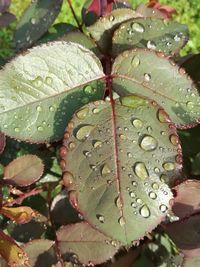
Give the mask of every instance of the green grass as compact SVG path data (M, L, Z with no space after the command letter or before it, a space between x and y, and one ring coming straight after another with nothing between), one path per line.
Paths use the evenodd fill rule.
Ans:
M192 1L184 0L160 0L161 3L170 5L176 8L177 12L177 15L175 15L174 19L180 22L188 25L190 33L190 39L186 47L182 50L182 54L193 53L200 53L200 21L199 17L200 11L200 4L199 0L190 0ZM11 43L13 31L16 26L16 22L15 22L5 29L0 29L0 56L8 56L12 54ZM70 23L76 25L76 22L75 22L66 0L65 0L61 11L55 22L56 23L61 22L65 22ZM12 0L11 8L10 9L16 16L18 20L27 6L30 2L30 0ZM75 1L77 0L72 0L72 3L79 19L81 19L81 8L85 1L83 0ZM131 0L133 6L137 6L138 4L142 2L144 3L149 1Z

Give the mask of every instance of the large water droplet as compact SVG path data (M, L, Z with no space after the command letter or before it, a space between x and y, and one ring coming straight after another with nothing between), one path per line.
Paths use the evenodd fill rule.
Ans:
M66 171L63 176L63 180L64 186L68 188L69 187L71 186L73 181L73 177L72 173L71 173L67 171Z
M86 108L81 109L78 111L76 113L77 118L82 120L85 119L88 114L89 110L90 109L86 107Z
M140 211L139 211L142 216L142 217L146 218L150 217L150 210L147 205L143 205L140 209Z
M165 212L166 212L168 208L167 207L166 205L162 204L162 206L161 204L159 208L160 210L160 211L164 213Z
M170 122L170 119L168 115L163 109L159 109L157 114L158 120L162 123Z
M83 90L86 95L91 95L95 94L96 90L95 88L89 85L86 86L86 88L85 86Z
M145 30L144 26L141 24L135 22L131 24L132 29L138 32L143 33Z
M132 122L133 126L137 129L139 129L143 127L143 122L142 121L138 119L134 119Z
M152 192L149 192L149 197L152 199L156 199L157 197L156 193Z
M78 131L76 133L76 137L79 141L83 141L88 138L91 132L95 127L94 125L85 125L81 127L80 127Z
M149 40L147 43L147 48L150 49L155 50L156 48L156 44L152 41Z
M104 164L102 167L101 172L102 176L103 176L107 175L111 173L111 171L107 164Z
M97 214L96 216L100 223L104 223L105 221L105 217L103 215Z
M152 151L156 149L158 144L155 138L149 135L147 135L143 137L140 144L141 148L146 151Z
M141 179L143 180L148 178L149 176L147 169L144 163L142 162L137 162L134 167L134 171L137 176Z
M172 162L167 162L163 164L163 168L167 171L173 171L175 168L175 164Z
M120 217L118 221L121 227L124 227L125 223L124 218L122 217Z
M131 63L134 68L138 67L140 63L140 59L136 56L134 56L131 61Z

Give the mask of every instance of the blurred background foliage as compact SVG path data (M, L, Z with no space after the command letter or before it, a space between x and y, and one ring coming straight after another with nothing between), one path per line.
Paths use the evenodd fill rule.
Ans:
M200 0L160 0L160 3L170 5L174 7L178 11L174 19L180 22L188 25L190 33L190 39L186 47L182 50L181 55L184 55L190 53L196 53L200 52ZM10 56L12 53L12 49L11 47L13 30L14 30L16 26L16 22L14 22L8 27L0 30L0 56ZM67 22L76 25L76 23L70 10L68 5L67 0L65 0L61 11L55 22L55 23L62 22ZM23 12L30 2L30 0L12 0L12 5L11 3L10 11L14 13L18 20ZM83 0L72 0L72 3L78 18L81 19L81 9L85 1ZM145 3L149 1L134 0L130 0L134 7L141 3Z

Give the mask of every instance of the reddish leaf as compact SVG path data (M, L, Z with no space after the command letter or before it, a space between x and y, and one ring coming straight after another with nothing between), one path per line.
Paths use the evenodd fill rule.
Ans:
M195 213L200 211L200 181L196 180L187 180L187 181L181 184L174 188L176 189L177 195L174 200L174 203L172 208L174 213L181 219L189 216Z
M20 207L13 207L15 208L3 207L1 208L0 213L4 215L12 220L16 221L16 222L21 224L26 223L30 221L34 218L38 216L38 213L34 211L34 210L27 206L22 206Z
M13 239L5 234L4 233L4 232L0 230L0 254L6 261L9 265L14 267L14 266L18 265L29 266L29 261L26 253L15 243Z
M6 144L6 138L4 134L0 132L0 154L3 152Z
M0 13L4 13L9 7L11 3L11 0L0 0Z
M5 27L11 23L15 20L15 16L12 14L8 12L3 13L0 17L0 27Z
M157 9L163 13L163 17L168 18L172 18L172 15L176 13L176 10L172 7L167 5L163 5L159 3L159 0L149 0L149 3L146 5L151 8Z
M43 174L44 166L41 160L41 159L34 155L26 155L24 156L18 157L18 158L14 160L5 167L4 175L4 179L8 182L15 185L20 186L26 186L30 185L38 180L41 176Z

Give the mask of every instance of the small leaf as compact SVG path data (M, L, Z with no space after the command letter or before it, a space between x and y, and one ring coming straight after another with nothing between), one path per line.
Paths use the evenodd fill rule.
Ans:
M26 206L21 206L19 207L12 207L14 208L6 207L2 207L0 210L0 214L4 214L3 215L20 224L28 223L30 221L34 218L40 215L31 208Z
M122 8L123 9L118 9L114 10L109 14L105 16L100 18L96 23L89 27L88 28L89 31L93 38L96 40L103 51L107 51L111 46L111 43L112 35L114 31L120 24L120 23L125 21L131 18L134 18L138 16L136 12L135 11L130 9Z
M26 48L29 47L43 35L48 29L51 24L52 24L59 13L63 2L63 0L57 0L56 2L53 0L36 0L31 2L29 6L25 11L18 25L17 26L16 31L14 35L14 41L16 49Z
M13 239L5 234L4 233L4 232L0 230L0 254L10 266L18 266L22 264L24 266L29 266L29 260L26 253L15 243Z
M59 140L63 136L66 125L74 112L84 104L102 98L104 93L104 75L101 64L94 54L80 45L74 43L60 42L55 42L32 48L26 53L15 58L9 63L5 65L4 69L0 71L0 88L1 92L0 105L0 130L10 136L21 140L25 140L31 142L42 142Z
M176 197L175 197L172 209L175 214L181 219L191 216L191 215L199 212L200 210L200 202L199 198L200 194L200 181L196 180L186 180L188 181L182 183L174 188L176 192Z
M20 157L19 157L14 160L7 165L4 170L4 180L9 183L19 186L26 186L30 185L38 180L41 176L43 174L44 166L41 160L41 159L34 155L25 155Z
M162 53L146 50L136 49L134 50L126 51L117 57L114 63L112 72L113 74L113 89L121 96L137 93L150 98L154 100L164 108L172 120L178 127L183 128L195 126L200 120L200 96L191 79L185 75L185 71L167 58ZM152 62L154 62L154 68L152 68Z
M67 154L63 156L62 165L64 173L63 181L70 191L69 198L73 206L83 215L85 220L106 235L109 236L125 245L130 245L132 242L141 238L148 232L155 228L166 215L167 211L170 207L169 201L173 196L167 184L172 185L176 179L181 178L180 172L181 166L180 162L176 161L176 158L181 158L178 137L174 129L169 127L170 123L168 115L155 103L153 105L146 99L135 96L129 96L115 101L112 106L109 102L102 101L91 103L79 110L68 125L64 142L64 146L67 150ZM163 118L168 118L164 123L158 120L158 114L162 114ZM86 116L79 116L84 114L85 111ZM172 142L175 138L177 142Z
M186 25L171 21L166 22L165 20L156 18L138 18L132 19L126 22L121 24L119 28L114 32L113 39L113 46L112 51L114 55L117 55L125 50L132 48L146 48L154 50L168 54L173 54L178 52L186 43L189 37L188 29Z
M0 132L0 154L2 154L4 150L6 143L6 138L4 134Z
M150 18L154 17L152 18L163 18L163 16L164 16L162 12L157 9L147 7L145 4L141 3L136 9L136 12L142 16L142 17L146 18L150 17Z
M104 262L115 254L119 248L119 244L115 241L106 236L97 230L93 228L86 222L79 223L61 227L57 232L57 237L59 244L59 248L62 254L73 253L77 255L79 261L84 264L99 264Z
M159 3L159 0L149 0L149 4L147 6L152 8L157 9L163 14L163 17L168 18L172 18L172 15L176 13L176 12L175 8L172 7L167 5L163 5Z

